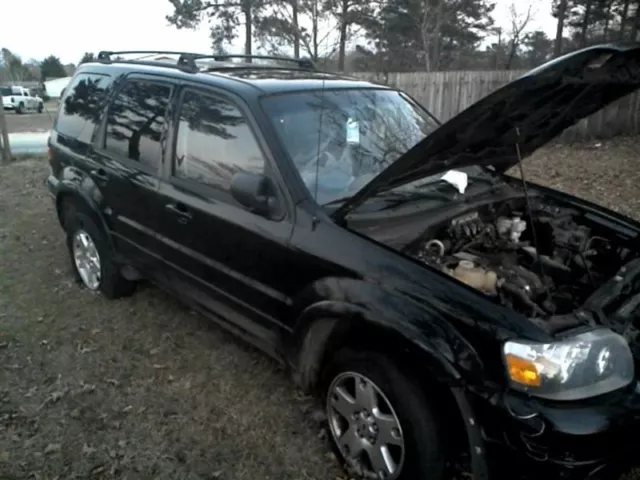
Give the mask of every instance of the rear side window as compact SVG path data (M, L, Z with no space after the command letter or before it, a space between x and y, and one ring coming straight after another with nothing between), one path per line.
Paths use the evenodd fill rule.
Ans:
M65 90L65 95L57 118L55 130L61 134L78 140L85 143L90 143L94 131L99 121L104 104L111 87L112 79L106 75L86 73L79 73Z
M181 179L190 180L225 191L229 191L232 175L240 171L263 173L265 169L265 162L258 144L245 117L239 108L225 100L210 95L188 90L183 98L180 114L176 144L174 170L173 175Z
M104 148L109 152L121 157L127 158L155 170L161 161L162 153L162 141L164 133L166 112L171 94L171 87L167 85L145 80L129 80L118 93L108 110Z

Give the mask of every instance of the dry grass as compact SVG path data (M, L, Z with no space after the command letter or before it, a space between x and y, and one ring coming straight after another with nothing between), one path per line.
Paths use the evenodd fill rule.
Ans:
M310 402L295 391L283 372L265 356L234 340L153 287L144 288L132 298L112 303L78 288L71 280L69 263L61 231L55 220L51 201L42 184L46 169L43 161L27 160L0 169L0 455L0 479L70 479L77 478L286 480L333 479L339 474L335 461L327 456L319 428L306 413Z
M73 285L62 233L56 222L51 202L42 184L47 169L41 160L28 160L0 169L0 416L0 478L9 479L127 478L132 479L334 479L340 475L307 411L310 401L297 393L278 366L259 353L238 342L154 288L145 287L132 298L111 303ZM525 164L531 178L601 203L638 218L640 211L639 139L616 139L595 149L587 145L547 148Z

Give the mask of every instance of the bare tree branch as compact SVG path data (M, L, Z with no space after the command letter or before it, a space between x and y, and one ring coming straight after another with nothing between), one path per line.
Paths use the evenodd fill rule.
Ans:
M509 53L505 65L505 69L509 70L511 68L512 64L522 40L524 37L523 33L532 19L532 5L529 4L525 14L519 14L516 8L515 0L513 1L509 7L511 24L509 35L510 36L509 45Z

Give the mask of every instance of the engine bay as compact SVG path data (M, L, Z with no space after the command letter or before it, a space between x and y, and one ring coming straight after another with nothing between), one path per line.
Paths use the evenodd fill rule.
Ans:
M497 204L484 206L428 228L422 236L404 249L405 253L489 296L504 305L530 317L542 317L567 314L579 308L597 289L614 276L619 269L638 255L630 246L631 240L617 233L603 222L574 208L553 204L535 196L531 201L531 214L528 213L524 199L512 200Z

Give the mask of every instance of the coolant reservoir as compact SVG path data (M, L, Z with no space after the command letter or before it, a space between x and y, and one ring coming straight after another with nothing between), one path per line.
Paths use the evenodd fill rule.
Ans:
M471 260L461 260L452 272L452 276L475 289L492 294L496 294L497 275L495 272L486 270L477 266Z

